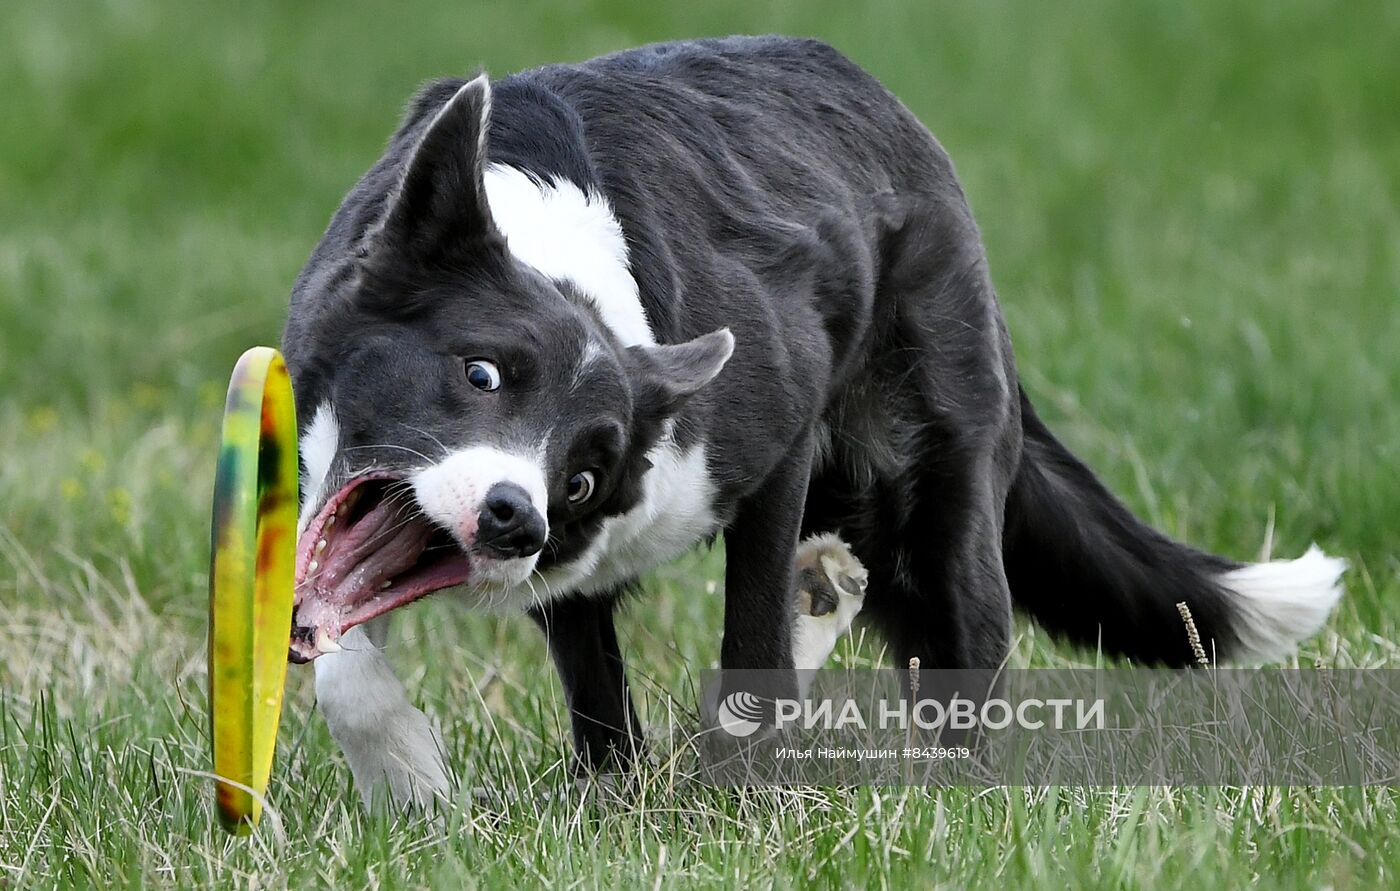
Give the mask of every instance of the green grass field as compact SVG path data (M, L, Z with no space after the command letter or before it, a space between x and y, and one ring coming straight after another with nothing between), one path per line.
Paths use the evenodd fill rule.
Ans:
M1400 880L1400 797L1394 789L879 789L728 792L695 785L662 757L695 726L692 674L719 656L721 557L700 554L657 573L620 625L657 758L626 791L574 787L566 774L567 720L541 638L525 619L464 614L434 602L405 613L390 645L412 696L443 721L455 771L505 803L463 806L443 826L362 815L343 760L313 708L311 671L293 667L272 796L277 815L253 841L229 840L214 824L205 750L204 636L209 498L222 392L234 359L247 345L278 341L290 284L340 197L378 154L408 94L427 77L485 67L494 74L665 38L767 30L824 36L879 76L930 125L953 155L982 225L1026 384L1051 424L1135 509L1172 534L1235 557L1294 556L1314 540L1352 561L1347 598L1326 631L1300 654L1301 665L1400 667L1400 130L1400 5L1378 2L972 4L906 0L675 4L597 0L526 9L521 3L215 4L57 0L7 4L0 16L0 848L0 888L63 885L715 887L1301 887L1394 888ZM1092 664L1095 655L1056 646L1033 627L1018 623L1015 665ZM842 651L845 660L878 659L873 638Z

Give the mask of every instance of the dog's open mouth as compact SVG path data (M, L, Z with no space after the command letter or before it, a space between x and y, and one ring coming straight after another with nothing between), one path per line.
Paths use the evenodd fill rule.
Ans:
M299 539L294 607L288 659L305 663L324 653L339 650L337 639L348 629L430 593L465 582L470 574L470 562L450 534L421 515L404 480L388 475L365 474L354 479L332 497Z

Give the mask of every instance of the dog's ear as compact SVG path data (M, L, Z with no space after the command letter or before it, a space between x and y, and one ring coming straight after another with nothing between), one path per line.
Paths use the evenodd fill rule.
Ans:
M505 243L491 219L484 186L491 99L491 89L487 76L482 74L459 88L427 121L409 152L398 187L388 196L386 210L380 224L367 233L369 253L385 250L426 263L457 251L499 247Z
M691 396L715 378L732 356L736 341L728 328L722 328L680 344L629 347L627 351L636 369L634 374L642 388L642 399L654 410L666 415L673 413Z

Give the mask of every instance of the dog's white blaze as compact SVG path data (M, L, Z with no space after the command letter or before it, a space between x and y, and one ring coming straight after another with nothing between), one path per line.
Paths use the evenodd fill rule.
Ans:
M1347 567L1345 559L1330 557L1314 544L1301 558L1249 565L1222 575L1218 579L1221 585L1237 596L1231 601L1238 617L1232 628L1239 639L1242 651L1232 655L1231 662L1250 664L1273 662L1285 659L1295 651L1298 643L1318 632L1340 599L1343 589L1340 579Z
M591 300L604 321L624 346L655 344L654 336L640 301L638 287L630 271L625 235L606 198L592 190L586 194L571 182L563 181L541 185L519 169L494 163L486 168L484 178L487 198L494 223L505 236L512 255L549 278L570 281Z
M299 439L299 450L305 469L302 485L303 498L298 525L298 534L304 531L312 518L312 513L325 497L324 489L331 465L338 449L339 429L333 410L328 402L322 402L318 407L309 426Z
M522 457L491 446L475 446L455 451L439 462L413 475L411 483L417 503L431 520L462 535L474 535L476 518L490 489L498 483L513 483L522 487L529 495L532 505L541 517L548 517L548 496L542 469L535 457Z
M571 386L571 390L580 386L590 366L603 357L604 349L602 345L591 337L586 343L581 358L575 371Z

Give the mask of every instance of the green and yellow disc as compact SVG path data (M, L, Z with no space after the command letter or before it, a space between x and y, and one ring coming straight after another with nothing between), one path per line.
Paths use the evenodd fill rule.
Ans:
M246 835L258 822L271 770L287 669L287 651L293 602L298 474L295 408L289 375L281 355L273 348L257 347L245 352L235 367L228 391L214 492L210 575L209 700L213 762L220 820L231 833Z

